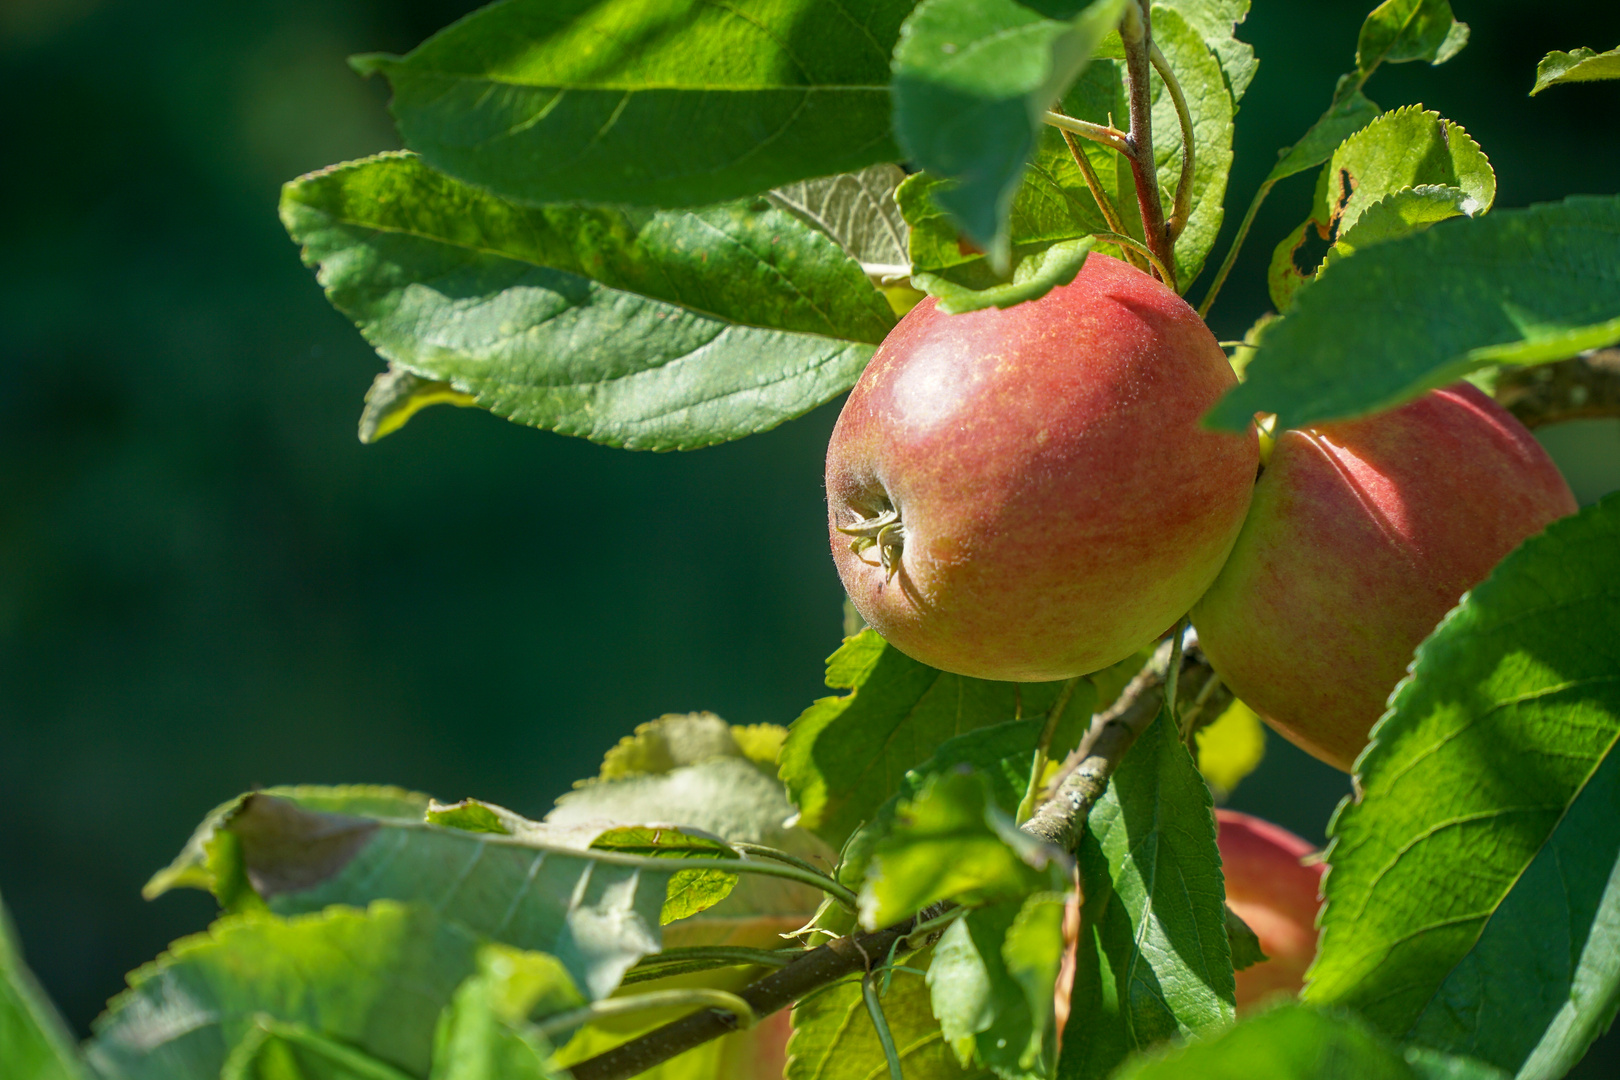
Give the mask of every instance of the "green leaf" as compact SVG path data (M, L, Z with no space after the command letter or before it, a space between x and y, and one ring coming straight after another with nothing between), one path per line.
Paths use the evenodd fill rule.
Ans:
M88 1059L105 1080L211 1080L219 1075L228 1055L266 1016L341 1042L409 1075L422 1076L428 1072L435 1019L463 978L472 973L479 941L473 933L420 907L381 902L365 910L338 908L286 921L263 913L225 917L207 933L183 939L156 961L130 975L130 988L113 1000L87 1046Z
M1469 35L1467 25L1455 20L1448 0L1385 0L1367 16L1359 34L1356 59L1358 71L1365 76L1383 62L1395 63L1422 60L1436 66L1446 62L1465 46Z
M434 1042L433 1067L430 1080L567 1080L567 1072L547 1068L553 1047L528 1021L567 1011L583 1001L555 956L492 945L480 949L477 971L460 985L439 1020Z
M386 73L394 92L392 110L404 142L438 169L509 198L530 203L581 201L667 207L706 204L901 157L890 135L889 59L911 0L872 0L855 8L828 0L742 0L724 5L678 0L652 5L635 0L511 0L490 5L450 26L404 57L375 56L355 59L361 71Z
M1057 698L1062 683L1021 684L986 681L946 673L916 662L888 645L875 631L867 630L848 640L828 661L827 686L852 691L846 696L819 699L794 722L780 756L780 774L800 812L799 824L811 830L836 849L898 789L907 771L927 759L943 741L966 732L1015 718L1020 709L1028 715L1045 712Z
M713 714L670 715L643 726L607 754L600 779L583 783L560 798L545 820L549 828L574 828L611 823L630 825L661 821L711 833L728 841L766 845L830 869L837 854L807 829L785 825L794 810L774 769L775 748L786 731L771 725L732 727ZM665 930L666 945L737 944L768 948L780 943L776 935L802 927L821 902L823 894L808 885L773 877L747 874L723 902ZM679 876L672 885L672 893L682 884Z
M1342 805L1332 824L1319 955L1308 976L1307 1000L1348 1005L1391 1036L1446 1052L1463 1052L1525 1078L1562 1076L1612 1020L1620 1001L1620 755L1620 603L1620 496L1612 496L1526 541L1457 607L1423 645L1358 763L1360 798Z
M312 174L285 186L282 219L337 307L355 321L372 345L392 363L425 379L445 382L483 407L515 421L632 449L685 449L743 437L795 417L848 389L895 320L886 302L854 261L828 237L762 198L683 212L573 206L521 207L433 171L411 154L387 154Z
M1240 971L1269 959L1261 946L1257 935L1247 923L1228 906L1225 911L1225 924L1234 971Z
M1091 237L1060 242L1018 261L1010 281L1002 283L992 280L978 286L958 284L949 277L920 272L913 275L912 281L925 292L939 299L938 309L945 314L958 314L990 307L1004 308L1043 296L1052 289L1072 282L1082 267L1095 242Z
M229 909L243 892L252 893L242 877L239 846L235 836L222 829L250 796L242 794L211 810L170 865L154 875L141 890L144 898L150 901L174 888L194 888L211 892ZM427 795L393 787L364 785L330 786L279 786L262 789L258 794L287 800L306 810L355 815L371 818L422 821L433 800Z
M1096 0L1081 10L1074 4L1047 15L1014 0L922 0L905 24L894 58L894 115L896 136L909 161L955 184L937 193L939 204L978 247L986 250L998 275L1011 272L1011 247L1006 221L1025 166L1041 132L1044 113L1083 70L1103 36L1115 28L1124 9L1124 0Z
M1245 21L1250 8L1250 0L1171 0L1159 6L1174 10L1200 34L1209 50L1215 55L1221 67L1234 114L1258 67L1252 46L1235 38L1235 27ZM1154 14L1156 38L1158 33L1157 9Z
M1335 100L1299 141L1279 153L1279 160L1263 183L1267 187L1284 178L1307 170L1328 160L1343 142L1365 127L1380 115L1379 107L1363 95L1349 75L1341 79L1342 98L1336 94Z
M806 997L795 1005L792 1016L793 1033L788 1045L789 1060L784 1080L875 1080L888 1074L884 1056L864 1005L859 981L852 979ZM984 1080L994 1074L982 1069L963 1070L952 1053L931 1010L929 992L922 977L907 971L894 973L880 1002L896 1044L906 1080ZM926 951L904 959L905 966L922 970L930 967L930 954Z
M217 835L229 834L240 884L213 882L216 890L248 893L278 914L314 912L330 904L363 905L378 899L423 902L472 931L515 946L553 953L564 962L575 982L597 999L611 992L630 965L661 947L658 926L674 864L665 872L615 862L613 854L585 849L594 833L556 832L509 836L447 828L418 821L317 811L292 800L260 793L244 797L230 813L212 825Z
M1170 1039L1210 1030L1231 1022L1235 988L1224 904L1224 890L1209 791L1163 711L1121 761L1102 800L1091 810L1079 850L1079 868L1085 896L1069 1018L1057 1075L1067 1080L1107 1076L1131 1053Z
M1009 1080L1052 1077L1057 1053L1053 1007L1059 964L1064 948L1062 932L1064 896L1057 893L1038 893L1023 900L999 903L969 911L949 926L939 942L927 977L934 1013L963 1066L986 1066Z
M908 263L908 227L895 200L895 192L907 176L896 164L876 164L858 172L810 180L772 190L768 195L772 202L834 239L850 256L869 268L888 266L895 275L903 274Z
M1210 1038L1138 1058L1119 1072L1115 1080L1181 1080L1194 1076L1202 1080L1352 1080L1414 1080L1414 1074L1396 1049L1351 1015L1325 1012L1289 1003L1255 1015Z
M1447 221L1421 233L1384 243L1328 267L1298 299L1292 314L1270 326L1242 384L1228 393L1205 420L1214 427L1238 432L1251 422L1254 412L1277 412L1280 427L1294 427L1358 416L1394 406L1491 363L1545 363L1620 340L1620 197L1572 197L1564 202Z
M412 1080L410 1075L363 1052L315 1033L302 1024L288 1024L262 1014L255 1018L248 1032L231 1052L220 1071L218 1080Z
M1240 700L1235 700L1217 719L1195 732L1198 769L1222 799L1261 764L1265 751L1265 730L1257 714Z
M1363 214L1378 206L1367 230L1354 241L1361 247L1415 232L1438 220L1459 214L1474 216L1486 212L1495 200L1494 171L1477 145L1461 127L1417 106L1387 112L1340 144L1319 176L1310 218L1275 248L1268 279L1276 309L1286 314L1297 291L1315 277L1322 259L1313 257L1301 262L1301 245L1313 234L1334 253L1338 239L1356 232Z
M1536 83L1530 92L1531 97L1553 84L1603 80L1620 78L1620 47L1601 54L1587 48L1578 48L1570 52L1551 51L1538 65Z
M449 382L426 379L406 369L390 364L388 370L376 376L364 399L365 405L359 423L359 440L365 444L372 443L400 429L421 409L435 404L448 404L465 407L477 404L475 397L456 390Z
M1007 231L1011 271L997 274L980 247L959 243L956 222L947 209L951 183L923 173L907 179L897 196L911 228L911 257L932 295L946 297L946 283L976 292L1034 276L1024 265L1053 246L1110 230L1107 218L1093 198L1061 132L1049 126L1040 132L1030 161L1008 211ZM1219 232L1231 156L1232 124L1236 104L1228 78L1243 87L1252 73L1252 49L1231 37L1232 22L1241 16L1247 5L1172 4L1154 6L1154 36L1187 96L1196 139L1194 192L1189 222L1176 244L1176 273L1184 288L1196 278ZM1101 123L1129 115L1123 61L1104 57L1094 60L1063 98L1063 109L1072 116ZM1142 239L1134 184L1129 167L1110 149L1084 139L1076 141L1097 175L1106 198L1131 236ZM1181 167L1181 130L1173 102L1156 74L1151 82L1156 168L1167 207L1179 182ZM1098 249L1117 256L1120 248L1102 241ZM1210 49L1222 41L1230 45L1225 54ZM1230 56L1234 68L1223 69L1221 56Z
M900 802L891 828L877 840L860 897L860 920L869 929L890 925L944 899L970 905L1021 899L1038 890L1063 890L1069 878L1069 859L1062 851L1019 830L1010 815L996 805L988 777L961 767L928 778L915 798Z
M87 1080L87 1073L80 1062L69 1029L24 963L17 937L4 904L0 901L0 1072L9 1080Z

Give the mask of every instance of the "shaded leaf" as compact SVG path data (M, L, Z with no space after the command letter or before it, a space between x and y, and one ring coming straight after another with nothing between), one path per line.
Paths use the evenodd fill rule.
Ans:
M1465 1053L1525 1078L1561 1076L1610 1023L1620 1002L1620 753L1615 752L1620 733L1620 497L1611 497L1527 540L1460 604L1418 649L1411 676L1400 684L1358 765L1360 800L1342 805L1332 824L1320 950L1304 991L1308 1001L1349 1005L1391 1036L1443 1051Z
M684 449L739 438L801 414L848 388L895 320L886 302L857 265L829 238L762 198L680 212L570 206L521 207L432 171L412 154L386 154L302 177L284 188L281 217L336 306L356 322L371 344L394 365L474 397L480 406L518 422L634 449Z
M174 888L189 887L211 892L229 909L246 886L242 876L239 847L235 836L222 834L222 828L241 808L250 795L240 795L211 810L169 866L155 874L142 889L143 898L151 900ZM364 785L328 786L306 785L269 787L257 794L283 799L311 811L349 814L371 818L421 821L433 800L427 795L393 787Z
M88 1075L81 1063L68 1027L24 963L16 933L4 906L0 902L0 1072L9 1080L88 1080Z
M870 1080L887 1075L885 1059L862 1000L859 980L849 980L807 997L795 1005L792 1016L793 1033L788 1045L789 1061L784 1080ZM906 1080L980 1080L994 1075L983 1069L963 1070L952 1053L931 1010L929 993L923 978L910 972L895 972L881 1000L884 1015L895 1040ZM930 953L926 951L904 959L905 966L921 970L930 967Z
M1263 950L1257 934L1229 905L1225 911L1226 929L1234 970L1240 971L1269 959Z
M1100 39L1117 25L1125 0L1095 0L1082 11L1076 3L1047 14L1013 0L922 0L905 24L894 58L894 112L896 136L909 161L955 184L936 193L940 205L976 245L989 253L992 268L1002 276L1010 271L1011 244L1005 224L1026 163L1037 144L1045 112L1089 62Z
M315 1033L303 1025L284 1023L268 1015L258 1015L247 1033L231 1052L219 1074L219 1080L411 1080L410 1075L363 1052Z
M849 640L828 660L827 686L852 691L845 696L819 699L794 722L780 756L780 774L800 812L799 822L836 849L898 789L907 771L930 757L941 743L964 732L1014 719L1020 709L1026 716L1045 712L1057 698L1062 683L1021 684L986 681L946 673L916 662L888 645L875 631L867 630Z
M890 925L944 899L970 905L1021 899L1038 890L1064 890L1070 874L1070 861L1064 852L1019 830L1010 815L994 803L990 781L980 773L961 767L926 778L916 797L899 803L891 826L877 841L860 895L860 922L869 929Z
M1209 792L1171 723L1162 711L1122 760L1105 795L1091 811L1078 853L1084 903L1069 1017L1057 1074L1066 1080L1108 1076L1129 1054L1167 1040L1204 1032L1229 1023L1234 1013L1233 965L1227 936L1223 886Z
M240 883L213 881L216 892L246 892L278 914L317 911L330 904L364 905L378 899L423 902L472 931L518 947L549 952L564 962L575 982L596 998L610 993L629 966L660 947L659 917L675 865L667 872L613 863L613 853L587 851L578 833L509 836L441 827L423 822L315 811L293 800L261 794L247 796L213 828L230 838Z
M1268 278L1274 305L1285 314L1298 290L1316 276L1320 259L1301 260L1301 246L1311 234L1330 245L1328 254L1347 254L1336 250L1338 240L1356 232L1363 214L1377 207L1367 229L1354 240L1361 247L1418 231L1437 220L1460 214L1472 216L1486 212L1495 200L1495 176L1481 150L1461 127L1415 105L1385 113L1343 142L1334 152L1319 177L1311 212L1306 222L1275 249Z
M1383 243L1324 269L1287 317L1270 326L1242 384L1230 391L1205 419L1213 426L1237 432L1258 412L1277 412L1280 427L1301 427L1389 408L1491 363L1545 363L1620 340L1620 197L1573 197L1563 202L1446 221L1418 234Z
M463 407L476 405L476 398L455 389L449 382L426 379L408 370L390 364L388 370L376 376L364 399L365 405L359 422L358 439L365 444L374 442L400 429L421 409L435 404L449 404Z
M1009 1080L1054 1075L1056 1046L1053 1006L1058 969L1064 946L1062 931L1064 896L1057 893L1038 893L1020 901L1001 902L970 911L949 926L936 947L928 978L934 1012L962 1065L987 1067Z
M467 929L437 917L425 907L381 902L364 911L341 907L288 921L261 913L223 918L207 933L183 939L156 961L130 975L130 988L113 1000L86 1047L89 1061L106 1080L211 1080L219 1075L228 1055L266 1016L344 1043L404 1073L421 1076L428 1072L435 1019L460 982L473 971L478 938Z
M828 0L740 0L723 6L683 0L652 6L632 0L512 0L490 5L451 25L403 58L382 55L356 58L361 71L386 73L394 93L391 109L405 143L436 168L508 197L531 203L581 201L667 207L706 204L901 157L890 135L889 59L911 0L874 0L854 8Z
M775 203L832 238L853 258L867 266L892 266L899 275L908 263L908 228L895 200L895 191L906 178L906 173L895 164L877 164L860 171L811 180L772 190L767 196Z
M1356 59L1358 71L1368 75L1382 62L1396 63L1421 60L1436 65L1446 62L1466 45L1469 34L1467 25L1455 20L1448 0L1385 0L1367 16L1359 33Z
M1588 48L1578 48L1570 52L1552 51L1538 63L1536 83L1530 92L1531 97L1553 84L1603 80L1620 78L1620 47L1600 54Z

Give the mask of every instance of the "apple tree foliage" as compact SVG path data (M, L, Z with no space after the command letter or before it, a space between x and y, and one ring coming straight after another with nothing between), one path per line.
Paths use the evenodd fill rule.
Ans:
M1190 755L1166 708L1144 731L1066 852L1021 831L1034 791L1147 658L1062 684L996 684L930 669L859 631L827 660L828 688L790 727L734 727L709 714L671 715L637 729L539 822L492 805L383 788L295 787L254 791L215 810L146 891L209 890L221 918L139 970L79 1047L30 975L0 910L0 1072L9 1080L507 1080L630 1076L1058 1080L1111 1077L1561 1077L1611 1023L1620 1000L1620 497L1613 496L1525 542L1424 641L1357 765L1357 791L1332 820L1319 951L1300 1001L1235 1018L1233 969L1254 961L1253 939L1227 917L1206 773L1228 788L1248 765ZM1208 311L1263 198L1281 179L1319 169L1311 216L1277 244L1268 281L1277 312L1248 337L1243 380L1206 419L1235 430L1263 411L1290 426L1370 414L1462 377L1561 360L1620 340L1620 194L1493 210L1497 181L1484 152L1457 122L1412 105L1383 112L1363 91L1383 63L1447 61L1469 37L1445 0L1387 0L1368 14L1332 101L1261 183L1219 268L1212 250L1227 211L1233 125L1258 60L1237 34L1248 0L1038 0L500 0L401 56L356 57L356 69L387 78L405 151L332 166L286 185L281 218L330 298L388 363L365 399L361 438L384 438L429 404L452 403L625 449L689 450L768 430L844 393L908 304L927 292L955 311L1026 301L1070 280L1093 250L1153 266L1183 293L1209 266ZM1618 52L1576 48L1522 74L1528 90L1620 76ZM720 1028L668 1060L631 1054L692 1017ZM1143 185L1157 188L1174 246L1149 243ZM1142 87L1131 66L1146 25L1160 66ZM1121 152L1125 120L1152 132L1151 161ZM782 992L762 989L838 954L843 966Z

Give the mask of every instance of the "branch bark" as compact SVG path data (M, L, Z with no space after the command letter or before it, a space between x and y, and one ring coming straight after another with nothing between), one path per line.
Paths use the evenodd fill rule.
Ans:
M1165 283L1175 290L1178 286L1174 279L1173 240L1166 222L1154 159L1151 120L1152 106L1150 77L1152 40L1148 4L1133 0L1120 27L1121 38L1124 47L1129 99L1130 127L1127 138L1128 148L1126 155L1132 169L1143 226L1145 243L1172 275Z
M1530 429L1569 420L1620 417L1620 347L1590 351L1558 363L1525 368L1505 368L1500 372L1496 386L1496 399Z
M1096 715L1084 741L1068 758L1054 785L1053 795L1022 828L1027 832L1073 852L1091 808L1102 795L1121 758L1160 711L1170 654L1167 641L1109 709ZM876 931L843 936L803 955L736 993L760 1019L789 1005L812 992L854 974L867 972L911 936L916 927L950 910L953 905L943 902L897 924ZM703 1009L571 1067L574 1080L626 1080L694 1047L740 1028L736 1016L722 1009ZM1214 674L1195 647L1189 647L1183 658L1179 683L1184 699L1197 695ZM1203 707L1224 709L1224 702L1205 700Z

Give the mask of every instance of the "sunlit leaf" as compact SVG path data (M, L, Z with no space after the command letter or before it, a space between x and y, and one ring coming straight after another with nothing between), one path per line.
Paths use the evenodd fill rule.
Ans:
M907 174L894 164L879 164L860 171L805 181L773 190L767 194L772 201L828 235L869 270L885 265L900 274L908 264L908 229L894 195Z
M1620 1002L1620 795L1620 649L1620 497L1613 496L1527 540L1460 604L1418 650L1410 678L1401 683L1358 766L1360 798L1342 806L1332 825L1320 950L1304 993L1309 1001L1348 1005L1398 1040L1479 1058L1524 1078L1562 1076L1611 1021Z
M462 979L472 973L479 940L473 933L420 907L381 902L365 910L338 908L286 921L263 913L226 917L205 934L183 939L156 961L130 975L130 989L113 1000L87 1046L88 1059L105 1080L214 1080L231 1052L266 1016L344 1043L390 1067L418 1077L428 1072L436 1018Z
M1017 829L1011 816L995 804L989 779L978 773L955 769L929 777L914 798L900 802L890 828L877 840L860 895L861 922L869 929L890 925L944 899L971 905L1022 899L1035 891L1064 889L1071 873L1067 854Z
M935 1016L964 1066L987 1066L1008 1079L1052 1077L1056 1059L1056 1035L1053 1012L1054 993L1063 946L1063 894L1039 893L1020 901L1003 902L970 911L948 927L936 948L928 979Z
M405 143L437 168L507 197L531 203L581 201L667 207L706 204L901 157L890 135L890 55L912 0L871 0L855 8L829 0L740 0L723 6L683 0L651 6L636 0L507 0L454 23L404 57L357 57L360 70L386 74L394 91L392 110Z
M1265 752L1265 730L1258 716L1241 701L1235 700L1223 714L1196 734L1198 769L1223 798L1260 765Z
M1084 9L1077 3L1044 14L1015 0L922 0L907 21L895 53L894 100L896 135L910 162L954 183L935 194L940 205L975 244L987 252L995 273L1010 273L1011 242L1005 224L1025 166L1040 136L1043 114L1087 65L1100 39L1117 25L1125 0L1096 0Z
M574 206L521 207L435 172L411 154L387 154L305 176L283 189L282 219L334 302L390 362L427 380L445 382L489 410L515 421L632 449L685 449L743 437L799 415L847 389L895 320L888 305L857 264L830 238L762 198L690 211L644 211Z
M230 1053L219 1073L219 1080L412 1080L410 1075L359 1050L314 1032L302 1024L285 1023L266 1014L256 1016L248 1032Z
M1557 360L1620 340L1620 197L1573 197L1562 202L1442 222L1421 233L1377 245L1325 268L1287 317L1270 326L1242 384L1228 393L1206 419L1217 428L1238 431L1258 412L1278 413L1280 427L1300 427L1389 408L1491 363L1533 364Z
M1287 312L1297 291L1313 279L1324 257L1317 253L1306 257L1303 247L1310 240L1329 245L1327 255L1348 254L1336 246L1341 237L1360 247L1416 232L1438 220L1457 215L1474 216L1486 212L1495 200L1495 173L1479 147L1460 126L1413 105L1384 114L1337 146L1319 177L1310 217L1275 249L1268 278L1274 303L1280 312ZM1373 213L1366 229L1358 231L1362 216Z
M1121 761L1102 800L1091 810L1078 853L1084 903L1069 1017L1057 1075L1065 1080L1108 1076L1129 1054L1168 1040L1208 1031L1231 1022L1234 1010L1234 983L1221 872L1209 792L1169 719L1161 712Z
M1538 65L1535 85L1529 93L1533 96L1553 84L1616 79L1620 79L1620 47L1600 54L1588 48L1578 48L1570 52L1555 51L1547 55Z
M1021 684L986 681L946 673L912 660L888 645L875 631L867 630L849 640L828 660L827 686L851 691L847 696L819 699L794 722L780 757L781 776L800 812L800 822L836 849L899 788L907 771L928 759L942 742L967 731L1046 711L1058 697L1062 683Z
M1356 62L1360 72L1369 73L1382 62L1395 63L1421 60L1436 65L1446 62L1466 45L1469 36L1468 25L1454 20L1449 0L1385 0L1366 17L1358 37Z

